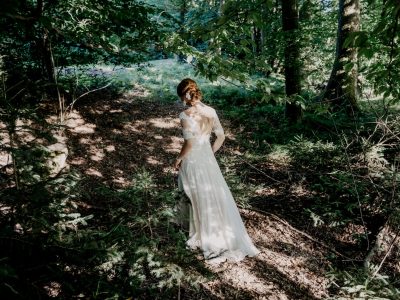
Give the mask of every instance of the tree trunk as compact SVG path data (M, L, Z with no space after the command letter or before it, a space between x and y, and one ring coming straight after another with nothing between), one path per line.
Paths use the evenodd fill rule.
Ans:
M297 36L299 27L299 19L298 0L281 0L282 6L282 22L285 39L285 48L284 52L285 60L285 88L288 99L286 103L286 117L292 122L297 122L301 121L302 113L301 107L293 98L300 93L301 88L300 85L300 61L299 57L300 53L300 49L299 40Z
M182 36L185 34L185 18L187 11L187 4L186 0L182 0L180 8L180 27L179 31ZM186 56L182 54L179 54L178 57L178 61L180 62L184 62L186 58Z
M253 54L255 58L261 54L261 30L255 25L253 25L253 32L252 36L253 46Z
M223 15L223 10L225 2L224 0L220 0L219 3L218 16L221 18ZM216 50L217 55L219 55L219 57L222 53L222 49L221 45L219 45Z
M357 49L350 45L345 47L345 42L351 33L359 31L360 19L360 9L359 0L339 0L338 24L335 61L332 70L327 86L323 94L323 98L331 101L335 106L340 107L346 106L353 113L358 110L357 70Z
M56 80L55 67L53 58L52 54L51 45L49 34L47 30L43 30L42 43L42 57L44 68L46 70L47 80L53 84L56 84Z

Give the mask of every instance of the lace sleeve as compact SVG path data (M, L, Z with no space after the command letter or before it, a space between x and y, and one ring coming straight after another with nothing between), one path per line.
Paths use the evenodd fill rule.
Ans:
M189 140L195 137L195 135L194 135L190 121L186 114L183 111L179 116L181 123L182 129L182 133L183 137L185 140Z
M217 114L215 111L213 127L213 131L216 135L217 136L224 136L224 131Z

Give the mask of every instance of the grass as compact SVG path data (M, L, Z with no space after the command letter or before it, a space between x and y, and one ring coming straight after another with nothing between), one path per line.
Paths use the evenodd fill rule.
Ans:
M198 75L192 65L184 63L179 63L173 59L166 59L150 61L145 63L124 68L118 66L114 67L107 65L83 66L76 68L69 68L61 73L64 81L74 79L74 82L84 86L84 91L100 84L104 86L107 83L112 83L111 88L117 88L120 92L124 92L137 89L142 91L141 95L145 98L153 99L164 102L172 102L180 99L176 96L176 88L181 80L188 77L194 79L199 85L204 97L204 102L209 103L220 104L228 99L233 103L239 104L256 95L248 87L248 85L227 81L221 78L213 82L202 76ZM274 85L278 84L276 80L272 84Z

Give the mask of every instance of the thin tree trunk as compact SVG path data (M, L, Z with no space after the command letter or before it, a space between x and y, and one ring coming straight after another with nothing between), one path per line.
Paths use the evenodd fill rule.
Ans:
M358 54L356 48L350 45L345 47L345 42L351 33L357 32L359 30L360 20L360 7L359 0L339 0L338 24L335 61L332 70L327 86L323 94L323 99L331 100L333 104L337 106L346 106L351 109L351 113L358 110L358 104L357 73L358 75L357 64ZM345 67L347 63L351 67Z
M253 50L254 52L254 56L257 56L261 54L261 30L254 25L253 30L253 36L254 46Z
M182 0L182 2L180 8L180 28L179 30L181 35L184 35L185 33L185 18L187 11L187 2L186 0ZM185 55L181 54L179 54L178 57L178 61L180 62L184 62L186 57Z
M299 57L300 53L300 48L298 36L299 24L299 19L298 0L282 0L282 23L285 36L285 48L284 52L285 60L285 88L288 99L286 103L286 117L292 122L301 122L302 112L301 106L293 100L294 96L299 94L301 90L300 81L300 61Z
M219 3L218 14L219 18L221 18L223 14L223 9L225 2L224 0L220 0ZM217 46L215 51L217 55L221 55L222 53L222 48L220 44L218 45ZM215 39L213 42L215 43Z

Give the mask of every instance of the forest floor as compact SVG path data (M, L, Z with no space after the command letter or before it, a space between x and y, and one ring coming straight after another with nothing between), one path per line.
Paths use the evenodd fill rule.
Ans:
M201 290L195 295L186 295L185 298L222 299L325 299L329 296L327 272L330 265L328 256L334 254L337 240L332 232L326 234L320 229L314 229L310 220L300 219L302 196L307 193L300 185L291 185L285 182L288 172L279 165L270 165L252 178L264 186L255 192L256 201L249 207L240 211L250 236L261 253L253 258L247 258L239 263L226 263L216 266L206 266L214 274L213 278L201 284ZM177 171L172 168L172 162L179 152L182 141L178 116L183 107L178 103L168 103L141 99L141 90L136 90L117 99L99 100L96 96L91 100L78 103L68 117L66 122L69 152L68 163L87 177L86 189L89 190L99 182L112 188L119 189L129 186L133 175L143 167L162 182L164 177L169 176L177 179ZM218 156L231 156L238 155L238 147L235 141L235 130L222 116L222 121L227 134L226 142ZM269 183L261 173L266 173L279 179ZM84 203L84 205L94 207L108 204L100 203ZM176 188L176 186L168 186L165 188Z

